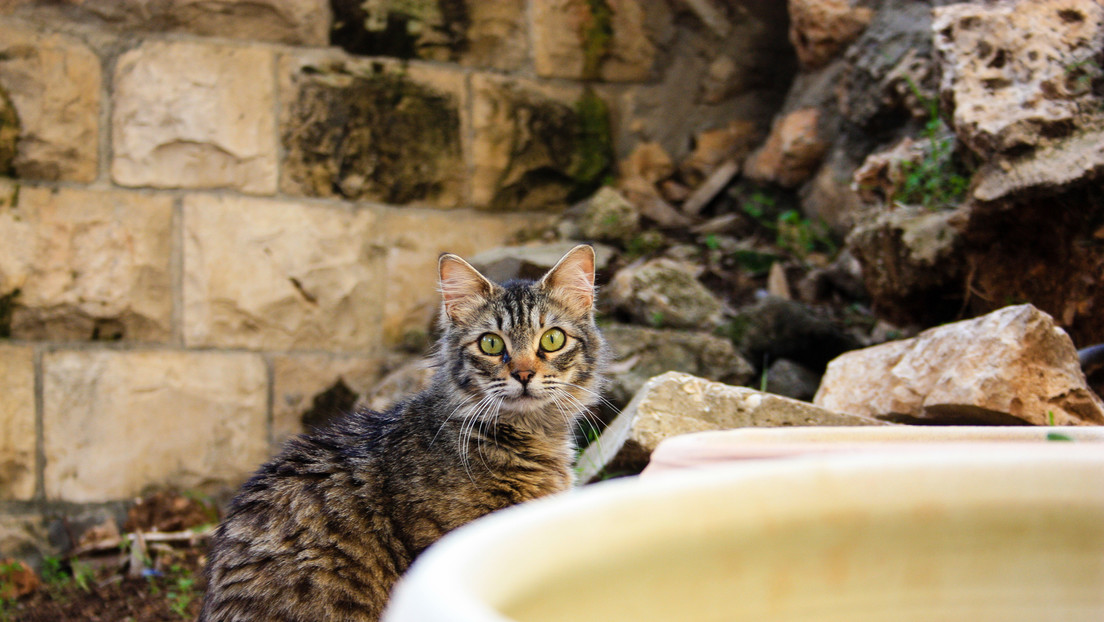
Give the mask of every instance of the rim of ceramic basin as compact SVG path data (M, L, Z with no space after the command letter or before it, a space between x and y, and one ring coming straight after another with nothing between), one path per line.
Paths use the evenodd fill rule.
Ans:
M803 455L781 460L750 460L698 469L674 470L643 478L632 477L609 481L506 509L477 520L449 534L422 555L395 588L383 621L513 622L498 609L542 580L585 564L587 556L613 555L639 548L639 543L693 523L692 529L751 529L765 518L780 520L822 512L866 511L894 515L934 502L961 510L1004 503L1087 504L1104 514L1104 443L962 443L934 445L927 450L897 454L873 453Z

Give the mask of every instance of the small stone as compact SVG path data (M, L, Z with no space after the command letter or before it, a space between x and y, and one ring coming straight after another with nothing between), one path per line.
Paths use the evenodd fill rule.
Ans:
M0 559L0 601L11 602L35 592L41 585L36 574L25 562L11 558Z
M656 258L642 263L638 262L624 268L616 274L605 292L613 306L629 314L636 323L654 327L709 329L715 327L720 321L722 302L697 280L692 267L684 263L664 258Z
M749 121L732 121L725 127L704 131L695 136L694 149L679 167L683 174L690 173L695 177L704 180L727 160L743 161L754 146L756 140L761 138L755 124Z
M780 359L773 362L768 369L766 375L766 391L770 393L804 401L810 401L814 398L820 382L820 375L804 366L788 359Z
M97 176L101 82L101 63L96 54L78 39L63 34L43 34L3 22L0 26L0 92L6 92L18 115L19 140L15 157L11 164L17 177L28 179L92 182Z
M370 211L245 197L193 195L184 199L184 339L186 346L283 350L302 349L344 352L371 352L380 344L384 294L382 264L372 247L375 215Z
M640 230L640 215L635 207L630 203L616 190L608 186L604 186L585 202L579 220L579 230L584 239L625 243Z
M870 8L852 5L849 0L789 0L790 28L789 37L803 66L807 69L814 69L824 66L843 49L858 37L870 22L874 14Z
M384 412L400 401L429 387L436 369L432 366L432 361L423 357L418 357L400 366L383 378L366 392L360 403L364 406L376 412Z
M613 354L615 360L611 363L610 384L604 393L614 405L621 407L628 403L650 378L669 371L677 371L728 384L743 385L753 378L755 371L751 364L739 355L730 341L705 332L657 329L623 324L611 323L602 326L601 330Z
M82 503L124 499L139 495L148 485L175 486L184 489L235 487L269 455L267 424L267 370L260 355L218 352L77 350L48 352L43 357L43 453L46 460L45 493L48 500Z
M50 340L113 340L167 342L171 336L172 298L171 294L172 198L114 190L56 189L21 187L16 205L0 207L0 253L0 301L7 297L10 336L23 339Z
M603 473L636 473L643 469L656 446L665 439L693 432L751 427L885 425L876 419L834 412L811 404L743 387L735 387L676 372L669 372L649 380L628 405L595 442L588 447L578 460L578 482L588 483Z
M646 141L637 145L626 159L620 163L620 174L624 177L641 179L651 184L656 184L672 175L674 171L674 163L670 156L658 142Z
M777 183L786 187L796 187L808 179L816 170L829 146L818 130L820 112L815 108L805 108L787 114L775 120L770 134L765 143L750 156L745 164L745 176L756 181Z
M35 378L33 349L28 346L9 345L0 343L0 393L3 397L0 401L0 501L11 500L28 501L34 496L36 464L35 415Z
M0 513L0 551L7 555L11 555L23 559L39 558L58 555L62 552L51 544L46 521L42 515L37 513L28 515Z
M830 364L814 402L821 407L865 416L922 422L1054 425L1104 425L1104 403L1086 385L1075 348L1068 335L1049 316L1030 305L1016 305L974 319L943 325L923 332L911 339L888 343L844 354Z
M111 177L122 186L170 188L229 188L252 194L273 194L276 189L276 146L274 52L269 48L180 41L149 41L121 55L115 68Z

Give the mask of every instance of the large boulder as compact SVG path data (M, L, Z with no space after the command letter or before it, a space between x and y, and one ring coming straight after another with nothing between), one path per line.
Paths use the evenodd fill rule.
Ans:
M651 453L662 440L686 433L747 427L883 425L885 423L869 417L837 413L803 402L742 387L735 387L676 372L669 372L648 381L625 410L579 458L577 468L578 482L586 483L602 476L639 472L647 463Z
M1052 318L1031 305L1011 306L982 317L929 329L914 338L847 353L830 364L813 403L838 412L903 421L933 421L947 423L973 423L1059 425L1104 424L1104 402L1087 387L1074 346L1066 333L1056 326Z

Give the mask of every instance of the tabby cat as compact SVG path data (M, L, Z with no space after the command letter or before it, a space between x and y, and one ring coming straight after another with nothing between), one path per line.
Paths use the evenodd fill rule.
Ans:
M439 258L442 333L434 353L437 370L430 387L384 412L356 411L322 430L294 439L243 486L213 538L207 566L208 587L200 621L261 620L301 621L378 620L395 582L417 555L448 531L500 508L567 489L572 485L572 435L575 422L598 398L607 348L594 322L594 250L583 244L572 249L540 281L491 282L461 258L447 253Z

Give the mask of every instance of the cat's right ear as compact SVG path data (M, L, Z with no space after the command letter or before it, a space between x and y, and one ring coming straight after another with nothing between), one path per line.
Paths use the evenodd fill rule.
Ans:
M451 321L455 322L462 319L470 312L488 299L495 286L468 263L457 255L445 253L439 257L439 287L442 295L444 312Z

